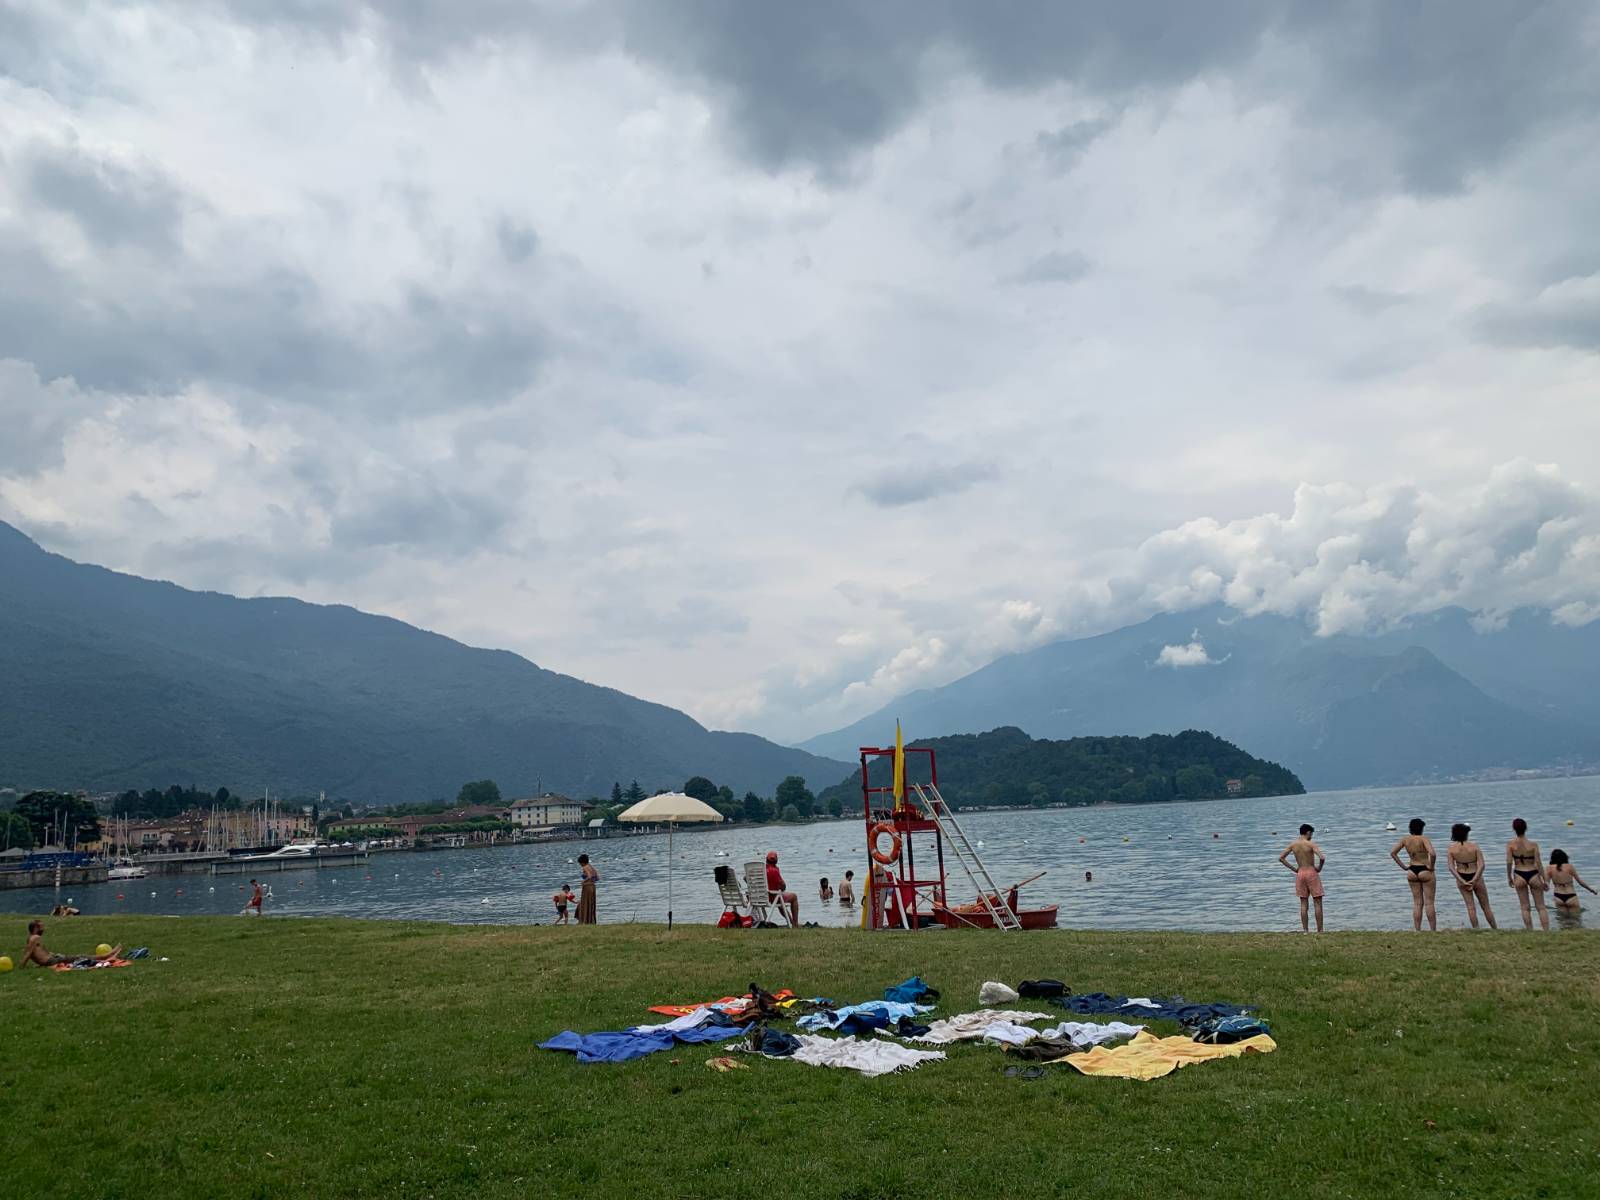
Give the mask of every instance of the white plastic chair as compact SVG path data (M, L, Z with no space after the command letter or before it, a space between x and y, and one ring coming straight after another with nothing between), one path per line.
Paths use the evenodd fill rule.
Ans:
M787 909L780 896L774 896L768 889L765 861L745 863L745 886L753 916L758 924L765 922L774 922L770 914L775 911L782 924L792 927Z

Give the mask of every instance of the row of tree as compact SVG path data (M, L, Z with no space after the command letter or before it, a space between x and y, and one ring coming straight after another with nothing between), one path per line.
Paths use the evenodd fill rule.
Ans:
M1018 728L1005 727L982 734L948 736L915 743L936 750L941 795L954 807L1085 805L1104 803L1134 803L1303 794L1302 781L1281 765L1255 757L1209 732L1191 730L1175 735L1084 737L1061 740L1035 740ZM858 773L822 792L824 801L861 797ZM871 764L870 775L875 786L888 783L890 763L885 759ZM926 771L925 757L908 755L908 777L913 780Z
M771 798L762 797L753 791L747 791L741 799L726 785L719 786L705 776L693 776L678 790L705 803L731 822L803 821L825 813L837 817L842 813L842 804L837 800L820 803L802 776L795 775L784 778ZM614 822L621 813L647 796L636 780L625 790L619 782L614 783L609 805L600 805L590 816Z
M214 792L199 790L192 785L186 788L173 784L164 791L153 788L141 792L131 789L122 793L113 801L111 812L113 816L140 819L164 819L173 817L192 809L211 809L236 810L244 806L245 801L225 787L220 787Z
M0 849L22 848L28 849L50 845L64 848L96 842L102 836L99 815L93 803L85 798L53 791L33 791L22 796L11 811L0 812Z

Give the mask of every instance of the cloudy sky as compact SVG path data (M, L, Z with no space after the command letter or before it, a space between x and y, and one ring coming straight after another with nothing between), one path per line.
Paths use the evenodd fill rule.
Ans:
M1588 3L980 5L934 1L855 3L202 0L151 4L0 0L0 516L62 554L201 588L356 604L686 709L709 724L795 739L843 724L909 688L944 682L1002 653L1202 600L1304 614L1315 629L1356 631L1450 602L1494 614L1533 603L1572 623L1600 613L1600 71L1600 18Z

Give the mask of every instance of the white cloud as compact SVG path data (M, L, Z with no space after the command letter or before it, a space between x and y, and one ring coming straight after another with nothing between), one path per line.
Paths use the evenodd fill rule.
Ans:
M1157 657L1155 665L1176 668L1213 665L1220 661L1212 658L1198 637L1186 644L1169 644L1163 646Z
M1444 19L1422 40L1387 31L1379 11L1306 21L1168 14L1187 34L1153 45L1110 15L974 24L957 5L877 6L783 27L716 21L696 4L669 22L647 5L77 5L32 0L1 14L0 216L0 516L73 556L200 586L358 604L764 734L802 737L1015 651L1197 602L1303 615L1323 632L1378 627L1430 606L1459 602L1491 622L1522 603L1580 622L1596 611L1593 483L1600 478L1592 198L1600 188L1591 76L1563 74L1585 41L1550 10L1498 38L1492 13Z

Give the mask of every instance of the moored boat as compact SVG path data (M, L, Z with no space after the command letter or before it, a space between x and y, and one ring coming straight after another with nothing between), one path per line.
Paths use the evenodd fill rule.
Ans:
M985 928L992 929L996 927L994 916L985 905L975 903L951 906L935 905L933 911L935 920L949 928ZM1058 905L1047 905L1034 908L1013 909L1022 930L1056 928Z

